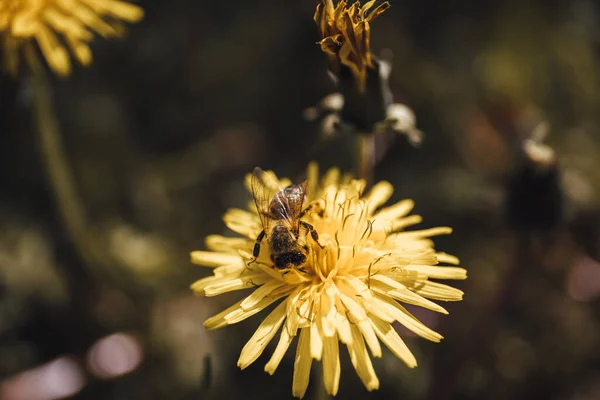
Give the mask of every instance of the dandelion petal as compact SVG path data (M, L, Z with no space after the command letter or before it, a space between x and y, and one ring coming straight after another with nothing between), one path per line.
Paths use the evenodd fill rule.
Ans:
M232 265L243 264L243 261L239 254L231 254L214 252L204 251L194 251L190 253L191 261L193 263L199 265L211 267L217 267L223 265Z
M308 386L312 361L310 354L310 328L303 328L301 331L297 347L293 376L292 393L294 397L302 398L304 395Z
M439 279L458 280L463 280L467 278L467 273L465 269L457 267L443 267L437 266L415 265L411 265L404 268L407 270L412 270L422 274L424 274L431 278Z
M271 280L259 287L251 294L242 301L241 306L244 309L248 309L253 307L265 297L277 289L285 285L283 282Z
M406 216L414 207L414 201L408 199L399 202L391 206L380 209L375 215L374 218L377 220L383 219L386 220L391 220Z
M262 300L253 307L244 311L241 307L242 300L238 301L237 303L218 314L209 318L204 322L204 326L208 329L216 329L239 322L257 313L271 304L283 296L279 296L275 297L267 297Z
M339 353L338 337L334 335L333 337L324 337L323 356L323 376L325 388L328 394L334 396L338 393L341 371Z
M369 193L365 197L371 209L374 210L376 209L386 202L391 196L393 192L393 186L388 182L383 181L374 185Z
M323 349L323 342L322 335L319 331L318 325L316 323L312 323L310 327L311 332L310 339L310 347L311 357L317 360L321 360Z
M378 389L379 385L379 381L376 375L361 334L357 326L351 324L352 343L347 346L351 361L357 373L368 391Z
M293 339L294 335L290 335L285 327L281 330L280 339L275 350L272 355L270 360L265 366L265 371L271 375L275 372L283 357L287 351Z
M367 318L366 320L359 322L358 326L373 356L378 358L382 356L381 347L376 335L370 322Z
M428 281L424 281L415 286L414 292L424 297L435 300L446 301L459 301L463 299L463 292L460 290L447 285L436 282Z
M372 315L370 319L375 332L379 338L390 350L397 357L406 363L408 367L413 368L417 366L417 362L415 357L395 330L392 325Z
M402 306L395 301L385 299L383 300L397 309L396 318L398 322L399 322L414 333L424 338L434 342L439 342L443 337L438 333L434 331L426 326L410 313Z
M244 369L255 361L262 353L267 345L273 338L283 322L285 318L286 303L282 302L265 318L256 331L244 347L241 352L238 362L238 367Z

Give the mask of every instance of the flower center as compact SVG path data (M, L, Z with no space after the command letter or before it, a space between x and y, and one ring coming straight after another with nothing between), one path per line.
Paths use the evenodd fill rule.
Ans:
M51 0L3 0L0 4L0 21L4 21L5 19L12 18L16 17L18 13L26 12L30 13L35 12L49 4Z
M348 275L353 269L357 262L363 263L369 254L365 249L373 246L373 242L369 240L372 230L372 222L368 219L369 215L367 204L356 195L351 197L346 191L340 191L334 198L330 198L326 195L324 201L324 211L322 216L312 214L310 221L319 235L319 242L324 246L323 250L314 240L309 239L311 254L308 265L313 270L314 274L322 280L332 279L338 276Z
M29 36L29 34L23 35L24 32L28 32L27 27L39 19L39 14L46 8L52 4L56 0L2 0L0 3L0 32L4 31L8 31L13 34L20 33L15 36ZM17 28L16 24L20 25Z

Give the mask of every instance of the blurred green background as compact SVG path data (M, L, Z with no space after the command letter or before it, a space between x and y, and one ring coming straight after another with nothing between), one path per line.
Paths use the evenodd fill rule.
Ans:
M219 218L229 207L244 207L249 197L241 181L256 165L299 180L309 160L351 171L353 144L347 136L321 140L318 123L304 121L302 111L336 89L329 80L313 17L316 1L146 1L140 2L147 15L122 41L94 41L92 67L77 67L68 80L51 77L52 97L68 162L88 223L84 238L68 230L54 195L32 111L32 84L25 76L17 81L3 74L0 80L0 396L7 399L45 399L67 394L79 399L290 399L294 348L290 350L273 378L264 373L265 355L243 372L235 367L239 352L265 313L219 331L205 332L201 322L241 296L193 297L188 285L211 271L189 264L189 251L204 248L204 236L213 233L229 234ZM411 371L389 352L373 362L382 387L369 395L344 357L339 399L600 399L600 136L599 131L600 5L592 0L552 1L391 1L392 8L372 23L372 48L375 54L390 48L394 56L391 85L395 100L411 107L426 138L418 149L408 144L404 137L397 136L375 169L375 179L392 181L396 189L393 199L413 198L426 227L452 225L453 236L436 239L437 249L459 256L470 278L455 285L465 291L465 301L448 305L449 316L414 310L423 321L446 337L439 345L404 334L420 365ZM532 232L529 217L550 201L543 190L513 184L524 173L520 142L543 120L550 124L547 142L556 152L558 163L555 185L561 193L562 218ZM325 399L320 377L313 374L306 398ZM82 240L95 248L87 257L78 250ZM509 210L504 204L508 194L518 197Z

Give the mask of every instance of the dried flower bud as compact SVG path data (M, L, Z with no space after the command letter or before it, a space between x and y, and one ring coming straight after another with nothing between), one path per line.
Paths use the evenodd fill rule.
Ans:
M339 77L346 75L347 73L351 74L353 83L359 92L365 92L369 71L375 68L375 63L370 50L370 22L390 7L389 2L384 2L372 10L375 0L369 1L360 8L357 2L348 7L347 0L340 0L334 8L333 0L322 0L316 9L314 19L319 27L322 39L319 43L323 52L327 53L331 71Z
M536 137L522 141L519 151L519 160L509 180L506 204L509 222L512 227L519 230L536 231L550 230L556 227L562 222L564 214L564 197L560 182L560 174L555 152L551 147L541 142L542 137Z
M335 124L336 130L358 134L371 135L380 132L393 132L407 135L412 145L419 145L423 134L415 128L415 116L407 106L393 103L393 98L388 79L391 72L391 55L380 59L371 54L370 43L370 23L390 7L389 3L385 2L375 7L375 1L369 1L361 7L358 2L348 6L347 0L340 0L335 6L332 0L321 0L313 17L319 28L322 40L318 42L328 59L330 76L338 88L339 92L328 96L316 106L306 109L304 113L305 118L312 121L323 117L322 130L328 133L322 136L331 136L331 118L326 117L335 113L339 122ZM326 107L330 102L333 107Z
M387 77L380 74L379 61L374 59L372 68L368 68L366 72L366 76L364 81L365 89L361 91L361 86L356 84L354 76L349 68L345 67L340 68L340 72L336 76L339 89L344 99L344 106L341 111L341 118L347 123L352 124L357 132L369 134L373 131L374 126L386 120L387 116L387 109L392 103L392 96Z

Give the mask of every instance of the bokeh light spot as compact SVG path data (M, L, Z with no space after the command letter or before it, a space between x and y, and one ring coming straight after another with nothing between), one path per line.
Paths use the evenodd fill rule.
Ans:
M114 378L128 373L136 369L143 359L143 352L141 347L137 340L132 336L124 333L116 333L100 339L90 348L87 359L88 367L92 373L100 378L107 379Z
M72 359L66 357L62 357L56 360L32 369L28 370L8 379L0 384L0 398L7 400L50 400L61 399L75 394L81 390L85 383L85 379L79 365Z

